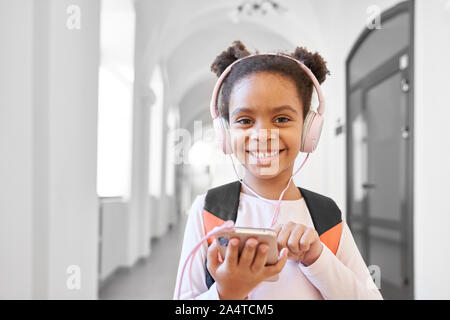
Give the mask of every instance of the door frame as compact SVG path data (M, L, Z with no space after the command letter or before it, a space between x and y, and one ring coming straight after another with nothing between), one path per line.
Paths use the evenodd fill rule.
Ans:
M413 203L414 197L414 34L415 0L409 0L400 3L385 11L381 15L381 22L385 21L405 12L409 13L409 20L410 28L409 32L410 38L409 47L402 53L407 53L408 57L408 67L402 72L407 75L409 84L409 90L406 94L409 105L407 119L409 130L409 136L406 142L406 156L409 160L406 164L406 202L402 212L405 216L405 240L408 245L405 254L406 258L405 273L409 288L406 296L410 299L414 299L414 257L413 253L414 249L414 207ZM346 129L346 170L347 174L346 193L347 221L351 229L352 212L351 199L353 187L353 173L350 166L350 158L353 153L351 124L350 113L350 94L354 86L350 87L350 72L349 74L350 63L355 54L366 39L375 29L364 28L351 50L346 60Z

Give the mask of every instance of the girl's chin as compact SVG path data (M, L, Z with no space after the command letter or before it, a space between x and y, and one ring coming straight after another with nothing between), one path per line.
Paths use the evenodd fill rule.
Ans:
M278 170L266 170L256 169L256 171L254 170L250 170L253 177L254 177L261 180L270 179L274 178L278 175L280 171Z

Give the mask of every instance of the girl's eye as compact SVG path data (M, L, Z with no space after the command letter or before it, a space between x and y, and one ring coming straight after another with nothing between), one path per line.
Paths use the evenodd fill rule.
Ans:
M242 118L244 119L240 119L236 121L237 123L247 125L245 124L250 124L251 122L251 120L249 119Z
M284 121L275 121L278 122L286 122L290 121L290 119L286 117L280 117L275 120L279 120L281 119Z

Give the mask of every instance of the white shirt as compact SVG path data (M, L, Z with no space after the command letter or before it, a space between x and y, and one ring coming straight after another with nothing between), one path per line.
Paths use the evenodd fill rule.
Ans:
M248 298L265 300L270 299L383 299L370 275L363 259L355 243L348 225L342 220L343 225L341 237L338 249L335 256L324 244L322 252L318 259L307 267L299 262L288 259L276 282L265 281L261 283L250 292ZM189 279L189 263L186 268L181 289L181 299L219 299L215 283L208 289L206 285L205 266L208 246L206 240L196 253L192 265L192 292ZM275 209L277 200L265 200L275 203L274 207L259 198L241 192L237 217L235 225L241 227L270 227ZM192 248L205 236L202 214L206 193L196 197L191 207L186 225L175 290L173 299L177 299L181 270L188 255ZM286 223L290 221L303 224L314 229L314 227L309 211L303 198L296 200L282 200L277 223Z

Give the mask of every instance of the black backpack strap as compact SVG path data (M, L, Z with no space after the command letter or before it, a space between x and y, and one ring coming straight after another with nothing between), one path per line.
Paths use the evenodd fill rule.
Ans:
M315 228L320 237L321 240L335 255L339 245L342 228L342 215L340 209L332 199L323 195L311 191L303 188L298 187L304 199L309 211Z
M238 207L239 205L239 200L241 189L241 183L239 180L233 182L210 189L206 194L204 206L204 210L210 213L216 217L224 221L231 220L236 221Z

